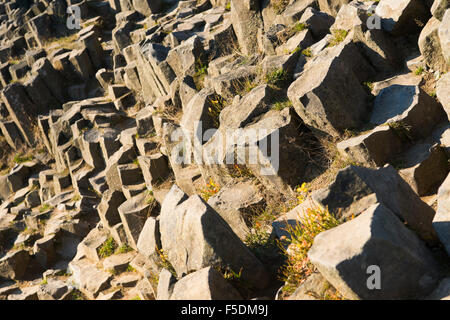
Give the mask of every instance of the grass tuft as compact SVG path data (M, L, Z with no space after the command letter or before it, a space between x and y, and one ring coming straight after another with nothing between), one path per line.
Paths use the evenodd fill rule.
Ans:
M344 41L348 34L348 31L340 29L338 29L332 31L333 38L331 40L328 46L328 47L332 47L337 45L343 41Z
M117 245L115 241L112 237L109 237L102 245L98 250L98 253L100 258L105 258L109 256L113 255L117 247Z
M281 280L286 281L282 290L284 294L291 294L317 269L310 262L308 258L308 252L312 246L316 236L322 232L334 228L341 223L326 209L318 207L307 209L301 217L299 217L299 222L294 226L288 224L286 230L290 237L281 239L279 245L287 259L286 263L281 270Z

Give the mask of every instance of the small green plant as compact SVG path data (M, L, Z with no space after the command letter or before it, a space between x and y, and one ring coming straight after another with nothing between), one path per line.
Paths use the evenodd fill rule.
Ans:
M44 213L45 212L53 209L54 207L47 203L42 204L39 208L39 212L41 213Z
M71 300L85 300L84 296L83 295L78 289L74 289L71 294Z
M126 270L126 272L136 272L136 269L134 268L130 265L129 264Z
M115 241L112 237L109 237L101 246L98 250L98 254L100 258L105 258L109 256L113 255L117 247L117 245Z
M301 51L302 55L303 55L307 57L312 57L312 53L311 48L310 49L309 47Z
M297 46L297 47L290 52L291 53L287 52L290 54L294 54L300 51L301 49L301 48Z
M291 101L288 99L287 99L283 101L278 101L273 104L272 109L275 110L280 111L286 108L289 108L293 106Z
M282 290L285 294L292 294L298 286L304 282L309 275L316 271L315 267L310 262L308 258L308 252L313 244L315 237L320 233L338 226L341 223L326 209L319 207L315 208L310 208L306 209L296 225L287 225L286 230L290 237L280 239L279 246L288 260L281 270L281 280L285 281L285 285Z
M286 71L282 69L277 69L273 71L266 74L264 78L265 82L270 85L277 86L281 86L286 82L288 77Z
M203 63L203 62L200 56L196 61L195 66L195 73L193 78L197 89L200 90L204 87L204 79L205 77L208 73L207 68L208 70L208 65Z
M138 296L140 295L137 295L130 300L143 300Z
M31 155L17 154L16 156L15 154L14 161L15 163L19 164L31 161L34 158L33 155Z
M137 158L133 160L133 164L134 164L138 166L139 166L139 161Z
M291 29L294 33L298 33L303 31L307 29L308 27L308 25L304 23L296 22L298 23L295 23Z
M415 69L414 74L416 75L420 75L424 72L424 68L421 66L419 66L419 67Z
M332 47L337 45L343 41L344 41L348 34L348 31L340 29L337 29L332 31L333 38L331 40L328 46L328 47Z
M364 84L363 85L370 91L372 91L374 87L374 86L373 82L367 81L362 83Z
M240 95L242 95L246 93L248 93L258 86L258 83L255 81L250 79L246 79L243 84L243 87L241 93L240 91Z
M39 283L42 285L47 285L48 283L47 278L45 278Z
M124 244L120 246L116 251L116 253L120 254L125 253L132 251L134 250L126 244Z
M225 6L225 10L227 11L231 11L231 1L228 1Z

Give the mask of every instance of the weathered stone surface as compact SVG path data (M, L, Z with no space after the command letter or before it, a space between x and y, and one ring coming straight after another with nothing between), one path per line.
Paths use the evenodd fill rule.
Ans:
M254 0L243 0L245 1L231 0L231 20L240 46L244 54L250 55L258 51L258 30L263 27L262 18L259 9L259 3Z
M434 0L431 8L431 12L435 18L436 18L442 21L442 19L447 9L450 8L450 2L447 0Z
M8 296L8 300L39 300L38 298L38 294L39 286L34 286L30 287L21 288L19 293L13 293L9 295Z
M349 3L351 1L349 0L318 0L319 4L320 11L326 12L327 13L333 16L336 16L341 6Z
M380 91L375 100L373 110L370 118L370 122L377 125L392 123L397 124L401 133L402 127L406 129L406 139L411 139L426 138L428 134L432 131L433 127L445 118L445 113L441 106L430 96L417 86L407 85L392 85Z
M307 48L314 43L313 42L312 34L309 30L309 28L298 33L290 38L285 43L280 46L279 45L276 49L276 54L278 55L285 54L289 54L293 52L297 48L301 48L298 50L302 50Z
M450 8L448 9L447 9L438 30L438 34L440 43L440 47L442 52L442 54L447 64L447 71L450 67L450 30L449 32L450 26ZM445 71L446 69L445 68L441 71Z
M126 199L122 192L114 190L108 189L103 195L102 199L98 207L98 211L100 218L103 223L105 227L111 227L122 221L121 220L118 210L118 208Z
M210 265L226 265L233 270L242 270L242 278L258 288L264 288L268 283L267 272L261 263L241 241L224 220L207 204L197 196L191 196L188 200L184 194L175 184L164 200L161 211L160 220L161 244L178 275L183 275L195 270L199 270ZM222 246L225 241L228 246Z
M418 43L420 51L426 62L428 66L434 70L440 70L444 71L447 70L447 62L444 57L443 52L439 35L439 31L441 23L439 20L433 17L427 23L423 29L420 35Z
M121 273L127 270L129 264L132 260L134 258L135 254L134 252L126 252L128 253L116 254L115 254L106 258L103 262L103 268L108 271L113 272L111 273L117 274Z
M142 14L146 16L148 16L152 14L159 13L162 8L164 1L158 0L132 0L132 4L135 10Z
M407 299L423 297L430 293L439 278L439 271L433 257L424 244L418 239L414 233L406 228L395 216L391 211L382 205L378 204L370 207L358 217L337 227L319 234L315 239L314 243L308 254L311 261L328 281L345 297L351 299ZM367 271L370 266L377 266L381 273L381 289L375 290L369 290Z
M185 75L189 75L193 76L196 72L197 63L205 60L206 58L202 42L198 36L193 36L178 46L174 48L168 53L167 60L172 69L179 78Z
M408 33L418 29L417 20L424 24L427 20L429 14L422 1L418 0L400 0L393 2L389 0L381 0L377 6L375 12L382 19L381 24L383 29L390 32L395 35L407 34Z
M301 121L292 108L285 108L281 110L271 110L256 119L243 128L222 128L214 134L204 146L203 151L205 165L201 167L202 175L207 178L212 177L216 182L222 181L223 171L233 174L232 165L227 166L226 164L237 164L244 165L268 188L273 192L278 193L291 194L301 176L305 177L309 166L308 161L299 159L307 159L304 142L299 133ZM276 152L269 155L268 150L269 139L274 146L277 142ZM248 110L246 110L238 121L247 121L246 117Z
M173 288L173 291L170 297L171 300L240 300L241 297L237 290L230 285L223 277L223 276L210 266L183 277L182 279L176 282Z
M449 174L438 190L437 206L437 210L433 220L433 226L441 242L444 246L448 254L450 254L450 191L450 176Z
M224 73L217 77L210 79L210 86L214 88L215 92L224 97L233 97L244 89L246 83L250 82L254 80L256 76L256 67L252 66L240 67L229 72Z
M0 121L0 129L4 138L5 138L8 144L14 149L16 149L20 147L24 142L22 137L18 130L18 129L14 121Z
M156 153L149 156L139 156L138 158L139 164L141 168L144 179L148 188L151 189L155 186L161 183L169 176L170 172L168 165L167 157L160 153Z
M387 164L384 168L372 169L354 166L350 166L340 171L336 177L336 180L329 186L316 192L312 195L313 199L324 207L328 207L331 213L337 214L340 210L343 216L355 215L365 210L368 206L372 205L374 200L381 203L385 206L402 220L407 222L408 226L419 234L422 239L432 242L436 239L436 235L431 225L434 214L432 208L422 201L406 182L402 179L394 168Z
M10 252L4 256L0 260L0 276L4 278L11 279L17 279L19 280L26 276L26 270L30 257L29 253L25 250L17 250L19 251Z
M108 239L108 234L105 229L94 228L89 233L78 246L77 251L77 255L76 259L80 259L85 257L94 262L100 261L101 257L99 251L104 242Z
M174 277L170 271L164 268L165 269L162 269L159 275L156 300L169 300L171 295L173 291L173 286L176 282L176 278Z
M139 236L137 244L137 248L140 253L145 255L149 257L155 253L157 248L161 247L160 241L159 226L159 221L153 217L149 217L146 221L142 230Z
M333 136L339 136L344 130L361 126L367 114L367 94L358 79L362 81L371 71L365 60L360 54L354 44L345 41L337 46L327 49L319 56L308 64L297 80L292 83L288 90L288 97L292 102L297 113L308 126ZM358 55L358 63L354 64Z
M323 297L330 285L329 283L320 273L316 272L309 276L308 277L305 282L302 283L289 298L289 300L317 300L322 297Z
M447 115L447 118L450 119L450 95L448 94L450 91L450 73L447 73L441 77L437 83L436 88L436 95L438 99L441 103Z
M304 12L299 22L308 25L308 28L311 32L316 40L322 39L325 35L329 33L330 28L335 20L333 17L326 13L315 9L309 6Z
M403 178L419 196L425 196L435 194L438 188L445 179L450 170L450 166L445 148L436 144L432 145L428 143L424 143L422 144L418 144L409 149L401 158L403 169L399 170L399 173Z
M151 204L146 201L147 196L145 192L143 192L135 197L127 200L118 207L118 210L126 233L128 240L129 245L133 248L137 250L137 243L141 232L144 226L148 216L152 213L151 208Z
M361 163L374 163L378 166L382 166L386 163L403 148L402 141L392 128L388 126L379 126L367 133L338 143L337 146L338 151L342 154Z
M257 211L258 207L263 205L264 200L257 187L249 181L247 181L223 186L219 192L208 200L208 204L218 212L221 216L230 226L233 230L235 234L239 236L241 240L245 240L249 232L249 229L247 225L250 221L248 220L252 213Z
M81 154L85 162L92 167L100 170L105 167L105 161L102 155L100 144L100 132L96 129L91 129L83 132L80 138L80 145L79 143Z
M60 280L48 279L46 283L39 286L39 289L37 293L39 300L66 300L72 291L73 291L67 284Z
M72 261L69 265L69 269L72 273L72 278L75 283L79 288L80 291L88 296L89 298L94 299L99 293L101 291L108 288L110 285L111 274L107 272L99 270L93 265L86 260L88 259L83 259L76 261Z
M14 83L9 85L2 90L2 98L5 104L12 119L21 133L26 142L30 145L34 145L35 139L32 128L33 122L32 116L36 114L37 107L30 101L25 91L23 86L17 83Z
M137 54L137 60L136 64L141 82L144 95L146 102L151 103L158 97L166 96L170 90L170 85L176 76L174 72L166 60L169 50L170 49L159 44L149 43L142 47Z

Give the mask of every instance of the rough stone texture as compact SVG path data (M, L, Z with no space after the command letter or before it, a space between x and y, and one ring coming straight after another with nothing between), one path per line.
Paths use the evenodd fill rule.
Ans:
M370 207L358 217L335 228L321 233L316 237L313 245L308 254L311 261L325 278L345 297L351 299L410 299L423 297L430 293L439 278L439 271L431 254L423 243L395 217L391 211L382 205L378 204ZM370 290L367 285L368 277L367 268L372 265L379 266L381 274L381 290Z
M450 254L450 191L450 174L447 177L440 187L438 191L437 207L436 214L433 220L433 226L441 242L444 246L448 254Z
M247 225L250 222L249 219L253 212L257 212L258 208L263 205L264 199L255 185L248 181L246 182L240 182L222 187L219 192L208 200L208 204L218 212L221 216L230 226L236 235L237 235L244 241L250 231Z
M375 13L382 19L381 24L383 29L390 32L395 35L405 34L418 29L417 20L422 23L426 23L429 13L421 0L400 0L393 2L389 0L381 0L377 6Z
M443 108L431 97L418 86L406 85L393 85L381 90L375 99L373 111L370 117L370 122L377 125L396 123L401 127L408 127L407 136L412 139L425 138L430 134L434 126L440 122L445 118L445 114Z
M444 57L442 48L441 47L441 41L439 35L439 31L441 23L439 20L433 17L429 20L424 28L423 28L418 41L420 51L426 62L428 66L434 70L440 70L444 71L447 70L447 63Z
M335 47L326 49L324 53L308 64L298 79L291 84L288 90L288 97L292 102L296 111L306 124L327 134L338 136L346 129L358 127L362 124L364 118L367 114L367 94L357 79L365 76L361 72L361 68L358 68L358 73L354 74L356 57L361 55L352 43L344 42ZM365 64L364 57L358 57L358 63Z
M450 2L447 0L434 0L431 8L431 12L435 18L436 18L442 21L442 19L447 9L450 8Z
M207 267L183 277L183 278L175 283L170 299L173 300L240 300L241 297L237 290L230 285L213 267Z
M264 288L267 284L267 272L261 263L249 250L221 217L198 196L192 196L187 200L185 194L174 185L164 201L161 211L160 220L161 243L164 250L167 254L178 275L183 275L195 270L199 270L209 265L226 265L233 270L242 270L242 278L258 288ZM221 244L228 243L226 247Z
M156 249L161 247L160 241L159 226L159 222L156 218L148 217L141 232L137 244L137 248L140 253L149 256L153 255L156 251Z
M30 257L29 253L25 250L20 250L13 252L11 252L4 256L0 260L0 276L4 278L11 279L22 279L22 277L26 275L26 270Z
M321 11L325 12L333 16L336 16L341 6L349 3L351 1L349 0L319 0L319 5L320 11Z
M447 118L450 119L450 95L448 94L450 91L450 73L447 73L441 77L437 83L436 88L436 95L438 99L441 103L447 115Z
M402 220L407 222L408 226L419 234L423 240L432 242L436 240L436 235L431 225L434 214L432 208L422 201L406 182L402 179L395 169L387 164L384 168L372 169L353 166L348 167L340 171L336 177L336 180L326 188L320 190L312 195L313 199L324 207L328 207L330 211L336 214L341 210L342 215L357 214L365 210L368 206L372 205L374 200L381 203L385 206Z
M442 54L447 64L447 71L450 67L450 13L450 8L448 9L447 9L438 30L438 35L440 43L440 48L442 52ZM441 71L445 71L446 69L445 68Z
M231 0L231 20L240 46L244 54L250 55L259 50L258 45L258 30L263 27L262 18L259 9L259 5L258 1L252 0Z
M151 204L147 203L146 198L146 194L144 192L126 201L119 206L118 209L125 231L127 236L129 245L133 248L137 250L137 243L141 232L145 224L148 214L151 214Z

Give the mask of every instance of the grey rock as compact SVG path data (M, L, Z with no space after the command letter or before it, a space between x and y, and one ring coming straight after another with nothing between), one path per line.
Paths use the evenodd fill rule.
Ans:
M183 278L174 284L173 292L170 297L171 300L240 300L241 297L237 290L230 285L213 267L207 267L183 277Z
M433 257L424 244L409 230L399 221L391 211L382 205L378 204L370 207L363 213L354 219L328 231L323 232L316 237L313 245L308 254L310 260L327 280L345 297L349 299L410 299L423 297L430 293L439 278L439 271ZM368 266L378 266L380 273L380 290L371 290L368 285Z
M450 232L449 234L450 226L450 203L449 199L450 191L450 176L449 174L438 190L437 201L437 207L436 214L433 220L433 226L441 242L444 246L448 254L450 255Z
M393 2L388 0L381 0L377 6L375 12L381 19L381 25L383 29L395 35L405 34L418 29L418 27L415 21L418 20L425 23L429 14L422 1L414 0L401 0Z
M242 278L258 288L264 288L268 283L267 272L261 263L249 250L221 217L207 204L197 196L193 196L182 202L186 196L174 185L164 201L161 209L160 222L161 241L162 246L178 275L187 274L191 271L198 270L210 265L217 266L224 265L228 266L233 270L242 270ZM222 246L225 241L227 246Z

